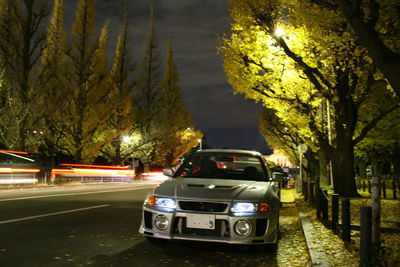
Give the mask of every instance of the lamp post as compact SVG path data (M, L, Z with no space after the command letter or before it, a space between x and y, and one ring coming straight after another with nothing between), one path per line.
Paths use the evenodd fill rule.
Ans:
M303 144L298 145L298 151L300 155L300 170L298 182L298 190L301 191L302 191L302 186L303 180L302 176L303 176L302 168L303 162L302 163L303 154L306 153L306 152L308 148L306 144L302 143Z

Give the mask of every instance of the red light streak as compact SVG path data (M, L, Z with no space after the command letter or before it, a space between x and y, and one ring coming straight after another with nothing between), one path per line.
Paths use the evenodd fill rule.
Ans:
M129 169L129 167L121 166L115 166L97 165L79 164L74 164L64 163L59 165L62 165L60 166L74 167L89 168L94 169L92 168L101 169Z
M27 155L28 153L29 152L17 151L4 150L0 150L0 152L9 153L18 154Z
M0 168L0 173L36 173L40 172L40 169L35 169L19 168Z
M74 164L61 164L62 166L77 167L81 168L61 169L52 169L51 174L51 179L54 183L56 175L68 177L82 178L83 177L94 177L111 178L115 178L117 177L121 178L125 177L134 178L135 176L135 171L128 168L129 167L106 166L96 165ZM98 168L100 167L106 167L104 168Z

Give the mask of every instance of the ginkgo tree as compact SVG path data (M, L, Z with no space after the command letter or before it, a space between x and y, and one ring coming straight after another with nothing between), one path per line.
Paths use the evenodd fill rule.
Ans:
M72 26L72 35L65 51L66 56L65 63L65 69L63 82L58 89L62 90L63 100L62 104L59 109L58 117L53 125L55 131L60 138L60 148L65 154L73 155L75 162L80 163L87 163L94 159L104 145L108 143L112 135L106 128L106 122L110 119L111 111L111 104L109 96L110 92L109 87L110 83L107 62L106 48L108 33L108 27L107 22L98 37L95 34L95 10L93 0L79 0L77 4L76 19Z
M342 12L351 27L357 35L360 42L368 51L374 62L388 81L399 97L400 94L400 77L398 74L400 71L400 46L398 45L400 40L400 4L398 0L361 1L357 0L308 0L317 4L333 10Z
M236 92L260 101L267 107L276 110L276 114L283 122L297 125L298 131L304 140L311 139L317 142L316 146L324 152L332 162L334 186L336 192L345 196L357 196L354 174L354 148L376 124L383 117L399 107L393 100L393 91L385 106L380 106L375 113L367 117L363 124L359 124L359 113L363 105L367 105L367 97L377 82L384 82L366 51L357 41L347 24L345 19L340 13L327 8L302 1L292 0L269 1L253 0L230 0L231 14L234 21L230 35L221 38L220 50L223 55L224 68L229 80ZM328 103L332 122L332 143L328 138L325 118L320 110L324 103ZM281 33L277 35L277 29L282 29Z
M170 166L175 165L178 158L198 144L198 139L201 139L203 135L200 131L195 129L194 125L191 120L191 113L187 110L183 100L181 89L179 85L179 76L178 69L175 63L172 44L171 40L168 46L165 64L164 75L160 83L161 93L157 101L159 106L163 108L160 112L156 122L160 126L161 140L159 148L160 148L165 166Z
M110 75L110 90L111 110L112 117L107 121L107 128L113 135L112 141L101 149L101 155L114 164L119 165L123 164L126 160L132 157L133 147L137 148L137 143L134 147L132 143L135 139L136 143L138 138L133 138L128 137L134 125L132 114L132 101L131 96L134 83L130 77L133 73L134 69L132 59L132 53L130 52L129 27L128 19L129 15L128 3L126 0L124 19L121 31L118 36L114 60Z
M259 129L260 133L271 147L278 148L284 152L289 158L291 163L300 164L298 156L298 146L305 143L309 148L303 155L305 160L302 160L302 168L308 173L313 176L317 176L321 175L318 161L316 153L317 149L311 139L306 141L300 133L299 135L299 129L296 124L289 123L287 120L285 123L276 115L276 111L273 109L264 108L259 115ZM328 185L327 181L324 185Z

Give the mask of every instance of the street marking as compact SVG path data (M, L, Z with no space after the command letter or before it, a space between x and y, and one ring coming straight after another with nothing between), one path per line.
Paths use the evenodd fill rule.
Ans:
M147 187L133 188L126 189L110 190L94 191L90 192L70 193L61 194L43 195L35 196L23 197L4 199L0 199L0 202L7 201L23 200L30 199L41 198L56 197L65 196L84 195L91 194L106 193L119 192L124 191L137 190L154 188L154 186L149 187L148 185Z
M16 222L34 219L39 218L47 217L52 216L63 214L71 213L75 212L84 211L92 209L101 208L110 206L109 204L105 204L103 205L93 206L89 207L76 209L63 211L52 213L44 214L40 215L32 216L21 218L13 219L2 221L0 221L0 224L3 224Z

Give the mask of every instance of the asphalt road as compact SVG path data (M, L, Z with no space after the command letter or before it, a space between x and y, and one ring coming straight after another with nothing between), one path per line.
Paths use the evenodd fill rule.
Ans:
M277 266L277 252L270 250L266 247L256 248L252 246L237 246L190 242L172 242L152 243L148 241L138 233L141 217L141 208L144 198L154 185L148 184L129 184L131 185L82 186L67 188L7 191L0 191L0 266L12 267L37 266L215 266Z

